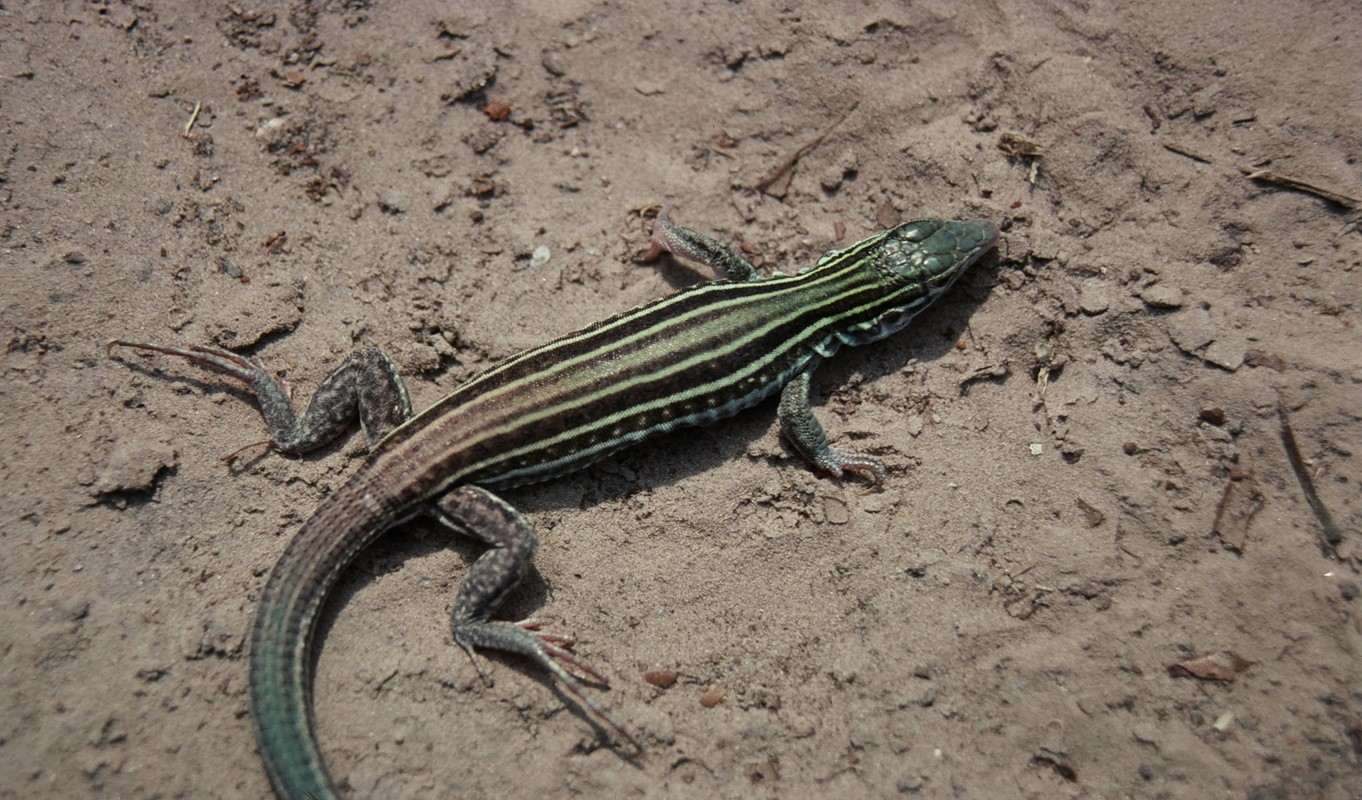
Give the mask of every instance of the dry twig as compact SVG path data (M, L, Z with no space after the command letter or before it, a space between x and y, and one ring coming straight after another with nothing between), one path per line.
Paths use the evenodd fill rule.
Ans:
M1291 466L1306 497L1308 503L1322 526L1324 543L1328 554L1337 556L1337 549L1343 538L1342 532L1317 494L1312 480L1302 458L1292 430L1284 403L1279 400L1278 411L1281 428L1280 434Z
M1266 170L1262 170L1240 167L1241 172L1245 174L1248 179L1258 181L1312 194L1347 210L1356 210L1362 207L1362 200L1345 194L1310 183L1304 180Z
M830 125L816 136L798 149L773 170L768 176L757 183L754 187L757 191L764 193L790 170L801 157L818 145L850 116L860 104L857 100Z

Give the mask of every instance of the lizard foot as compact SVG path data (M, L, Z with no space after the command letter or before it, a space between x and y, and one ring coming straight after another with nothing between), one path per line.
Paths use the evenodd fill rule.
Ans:
M638 753L644 752L640 741L604 710L586 688L586 680L604 688L609 686L608 681L601 673L574 654L570 649L576 642L571 638L541 631L538 620L528 619L520 622L491 621L465 622L456 628L455 639L467 653L485 682L490 684L490 680L475 653L475 648L480 647L515 653L528 657L550 672L557 680L560 686L590 717L628 743Z

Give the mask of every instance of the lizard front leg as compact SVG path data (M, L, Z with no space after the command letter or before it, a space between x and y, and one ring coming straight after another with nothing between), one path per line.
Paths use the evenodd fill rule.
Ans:
M830 446L821 425L812 412L810 405L810 382L812 369L815 364L795 375L783 389L778 410L782 433L797 451L812 465L839 478L846 472L863 473L874 488L881 485L887 473L878 460L868 455Z
M475 648L491 648L528 657L556 676L562 688L594 718L627 741L640 753L643 749L639 741L599 706L581 680L563 665L567 664L601 686L609 685L604 676L571 653L572 639L539 631L536 621L505 622L490 617L526 573L539 544L532 526L514 508L487 490L469 484L453 489L433 505L431 513L443 526L478 539L491 547L476 559L459 588L452 616L453 639L467 652L485 682L491 683L475 653Z
M303 415L295 416L286 384L267 370L257 358L240 355L218 347L196 346L187 348L121 340L115 340L108 347L125 347L180 357L198 365L220 372L246 383L254 395L270 435L270 444L283 454L298 455L318 449L336 438L358 417L371 448L389 432L412 417L411 402L405 385L391 360L377 348L359 347L319 385Z

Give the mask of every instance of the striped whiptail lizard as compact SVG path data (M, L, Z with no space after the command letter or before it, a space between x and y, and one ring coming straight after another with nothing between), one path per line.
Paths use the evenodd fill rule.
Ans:
M693 286L506 359L414 417L405 387L392 362L376 348L359 348L318 387L305 414L294 415L284 386L256 360L216 347L176 347L120 340L113 345L177 356L247 383L259 403L274 449L289 456L309 452L336 438L358 415L372 449L361 469L325 500L287 546L263 588L249 638L249 707L266 772L279 798L333 798L339 796L315 740L309 657L319 611L347 564L381 533L420 513L488 545L459 587L452 618L454 639L472 656L476 647L525 655L549 671L589 715L641 750L637 740L599 706L579 675L605 686L604 677L572 653L570 639L539 631L536 623L492 620L491 615L526 572L539 543L529 522L492 492L563 475L654 435L724 419L780 392L778 415L785 439L816 468L834 476L856 472L878 486L886 472L871 456L832 448L809 407L810 375L820 361L845 345L869 343L899 331L997 241L998 230L986 221L913 220L826 255L799 275L764 278L738 253L698 232L668 222L663 215L654 224L651 257L667 252L715 267L728 279Z

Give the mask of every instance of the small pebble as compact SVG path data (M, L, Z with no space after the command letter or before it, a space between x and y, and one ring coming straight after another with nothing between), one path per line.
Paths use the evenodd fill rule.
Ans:
M378 199L378 203L381 210L390 214L401 214L406 210L407 204L406 196L399 190L393 189L389 189L382 192Z
M1181 308L1184 303L1183 292L1178 288L1161 284L1156 284L1145 288L1138 293L1139 298L1151 307L1167 309Z
M705 708L713 708L722 702L726 695L726 688L721 684L715 683L710 685L700 697L700 704Z
M652 685L661 688L668 688L675 684L678 678L678 673L674 670L662 668L648 669L643 673L644 681Z
M545 245L538 245L532 252L530 261L531 267L538 268L548 263L551 258L551 251L549 247Z

